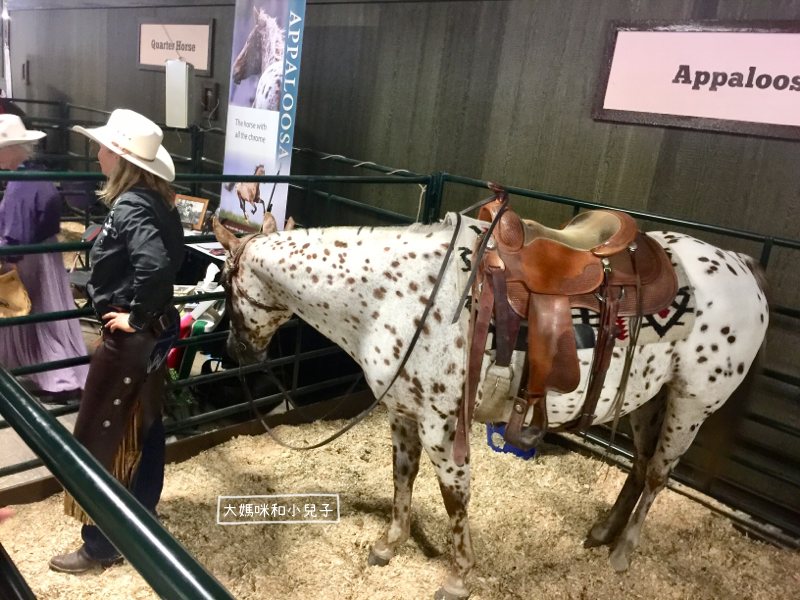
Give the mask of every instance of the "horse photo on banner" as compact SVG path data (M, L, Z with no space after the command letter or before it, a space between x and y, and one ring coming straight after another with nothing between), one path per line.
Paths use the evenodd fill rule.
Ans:
M225 147L224 174L249 175L289 175L290 169L306 0L236 0L231 73ZM258 229L267 211L274 215L279 228L284 228L288 184L226 183L221 192L220 217L230 228L250 231Z

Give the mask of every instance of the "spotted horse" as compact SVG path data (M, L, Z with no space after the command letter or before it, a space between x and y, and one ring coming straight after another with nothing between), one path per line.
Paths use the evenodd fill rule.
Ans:
M214 224L216 236L227 250L228 309L233 327L227 344L246 362L264 360L268 343L279 326L295 314L340 346L360 365L369 386L388 408L393 448L394 503L389 527L371 548L369 564L386 564L409 536L412 489L423 448L434 466L450 522L453 546L452 566L434 598L451 600L469 597L466 579L474 563L467 509L470 496L470 458L460 467L454 457L454 438L467 375L469 310L459 310L465 261L486 224L450 214L439 224L401 227L337 227L279 231L268 213L260 235L242 242L218 223ZM611 545L610 562L616 571L625 571L639 540L644 518L675 464L690 445L703 421L723 404L741 382L758 353L767 328L768 308L757 267L749 257L717 248L687 235L666 232L650 234L684 268L696 306L693 325L681 340L641 344L634 353L622 413L630 415L635 445L634 465L612 509L591 528L585 545ZM579 350L580 384L574 393L549 393L545 399L551 428L579 418L590 367L592 349ZM615 416L610 400L620 385L624 353L614 351L596 410L596 422L610 422ZM426 320L421 321L458 223L463 225ZM421 335L402 369L398 368L418 327Z

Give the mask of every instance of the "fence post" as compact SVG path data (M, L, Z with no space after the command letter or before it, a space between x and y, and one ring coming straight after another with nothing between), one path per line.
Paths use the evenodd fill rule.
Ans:
M761 256L759 261L760 265L763 269L767 268L768 263L773 246L774 242L773 238L769 237L764 240Z
M59 111L59 116L62 121L59 130L59 153L66 156L69 152L69 125L65 124L69 121L70 109L68 103L60 100L58 109ZM61 165L61 170L66 171L71 168L70 161L65 159Z
M191 142L191 149L190 153L191 161L191 165L190 169L192 174L202 174L203 134L197 125L190 126ZM192 195L199 198L202 188L202 183L194 181L191 185Z
M439 220L440 216L442 201L443 189L444 183L443 174L441 171L431 175L428 183L426 187L426 192L422 220L423 223L432 223Z

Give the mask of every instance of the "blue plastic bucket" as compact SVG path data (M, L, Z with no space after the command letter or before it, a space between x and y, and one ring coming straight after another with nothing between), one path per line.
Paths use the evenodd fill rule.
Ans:
M535 454L535 448L528 450L522 450L506 442L503 437L504 433L505 425L501 424L496 425L491 423L486 423L488 445L497 452L505 453L509 453L526 460L532 458Z

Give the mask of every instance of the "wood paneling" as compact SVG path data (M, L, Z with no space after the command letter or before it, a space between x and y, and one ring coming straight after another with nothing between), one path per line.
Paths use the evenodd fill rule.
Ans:
M138 30L140 20L147 18L179 22L185 18L215 20L214 45L212 68L213 80L220 82L221 100L218 123L224 124L227 106L224 102L230 70L232 29L232 20L228 15L234 11L231 5L223 8L212 6L193 6L187 14L187 7L157 8L62 10L29 10L12 12L12 68L15 96L22 98L68 101L78 105L107 110L122 107L134 109L159 122L165 119L164 72L138 69ZM30 60L31 84L27 84L21 80L22 63ZM177 143L176 151L188 155L188 141L185 135ZM79 118L103 119L101 115L76 111L73 116ZM208 78L194 77L195 93L199 99L201 86ZM30 113L43 115L46 110L24 106ZM210 147L217 147L216 158L222 157L219 144L211 140Z

